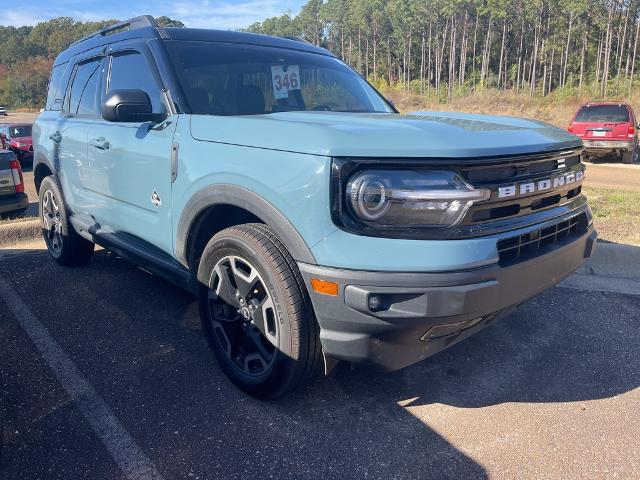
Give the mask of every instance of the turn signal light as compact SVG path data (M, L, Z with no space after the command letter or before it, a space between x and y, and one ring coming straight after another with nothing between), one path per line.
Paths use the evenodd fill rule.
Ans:
M633 125L629 125L628 130L628 134L631 135L631 136L635 134L635 129Z
M311 283L312 289L317 293L332 296L337 296L339 288L337 283L319 279L315 278L311 278Z

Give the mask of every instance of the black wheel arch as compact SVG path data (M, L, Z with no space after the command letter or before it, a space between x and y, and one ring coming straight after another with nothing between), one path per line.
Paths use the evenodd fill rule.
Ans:
M316 263L312 252L298 231L280 211L269 202L257 194L245 188L230 184L219 184L206 187L194 194L184 207L178 224L176 240L176 257L185 267L197 270L197 263L204 247L212 236L225 228L243 223L263 223L271 227L291 254L294 260L312 264Z
M54 170L49 163L44 157L40 156L34 158L33 169L34 181L37 193L39 193L41 184L44 178L51 175L54 175Z

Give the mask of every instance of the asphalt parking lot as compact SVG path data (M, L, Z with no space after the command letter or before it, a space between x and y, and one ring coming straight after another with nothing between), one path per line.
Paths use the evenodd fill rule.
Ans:
M0 471L2 479L239 478L639 478L640 474L640 296L556 288L531 301L506 318L459 345L403 371L387 374L360 368L339 367L334 374L285 399L266 403L244 396L223 377L201 333L195 301L190 296L108 252L99 251L90 265L75 269L60 268L36 247L22 251L3 250L0 254L0 337L3 341L0 359L0 426L3 442Z

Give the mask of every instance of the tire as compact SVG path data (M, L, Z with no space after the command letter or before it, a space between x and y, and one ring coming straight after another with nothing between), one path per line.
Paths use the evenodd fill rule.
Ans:
M84 264L89 261L94 251L95 244L77 234L70 223L63 194L52 176L47 176L42 181L39 193L39 209L42 226L43 237L50 255L58 264L69 266L75 266Z
M291 255L269 227L261 224L244 224L223 230L211 238L204 250L198 269L198 294L201 319L206 336L222 370L231 382L248 394L263 399L277 398L292 391L308 382L319 372L322 358L318 326L303 279Z
M623 152L622 157L622 163L625 164L632 164L635 162L638 151L638 147L634 147L634 149L630 151L627 151Z

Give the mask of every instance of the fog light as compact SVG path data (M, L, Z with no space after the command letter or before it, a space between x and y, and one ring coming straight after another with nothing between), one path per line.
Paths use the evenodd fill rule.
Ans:
M381 297L377 295L371 295L368 299L368 308L372 311L378 311L382 309L383 307L383 301Z

